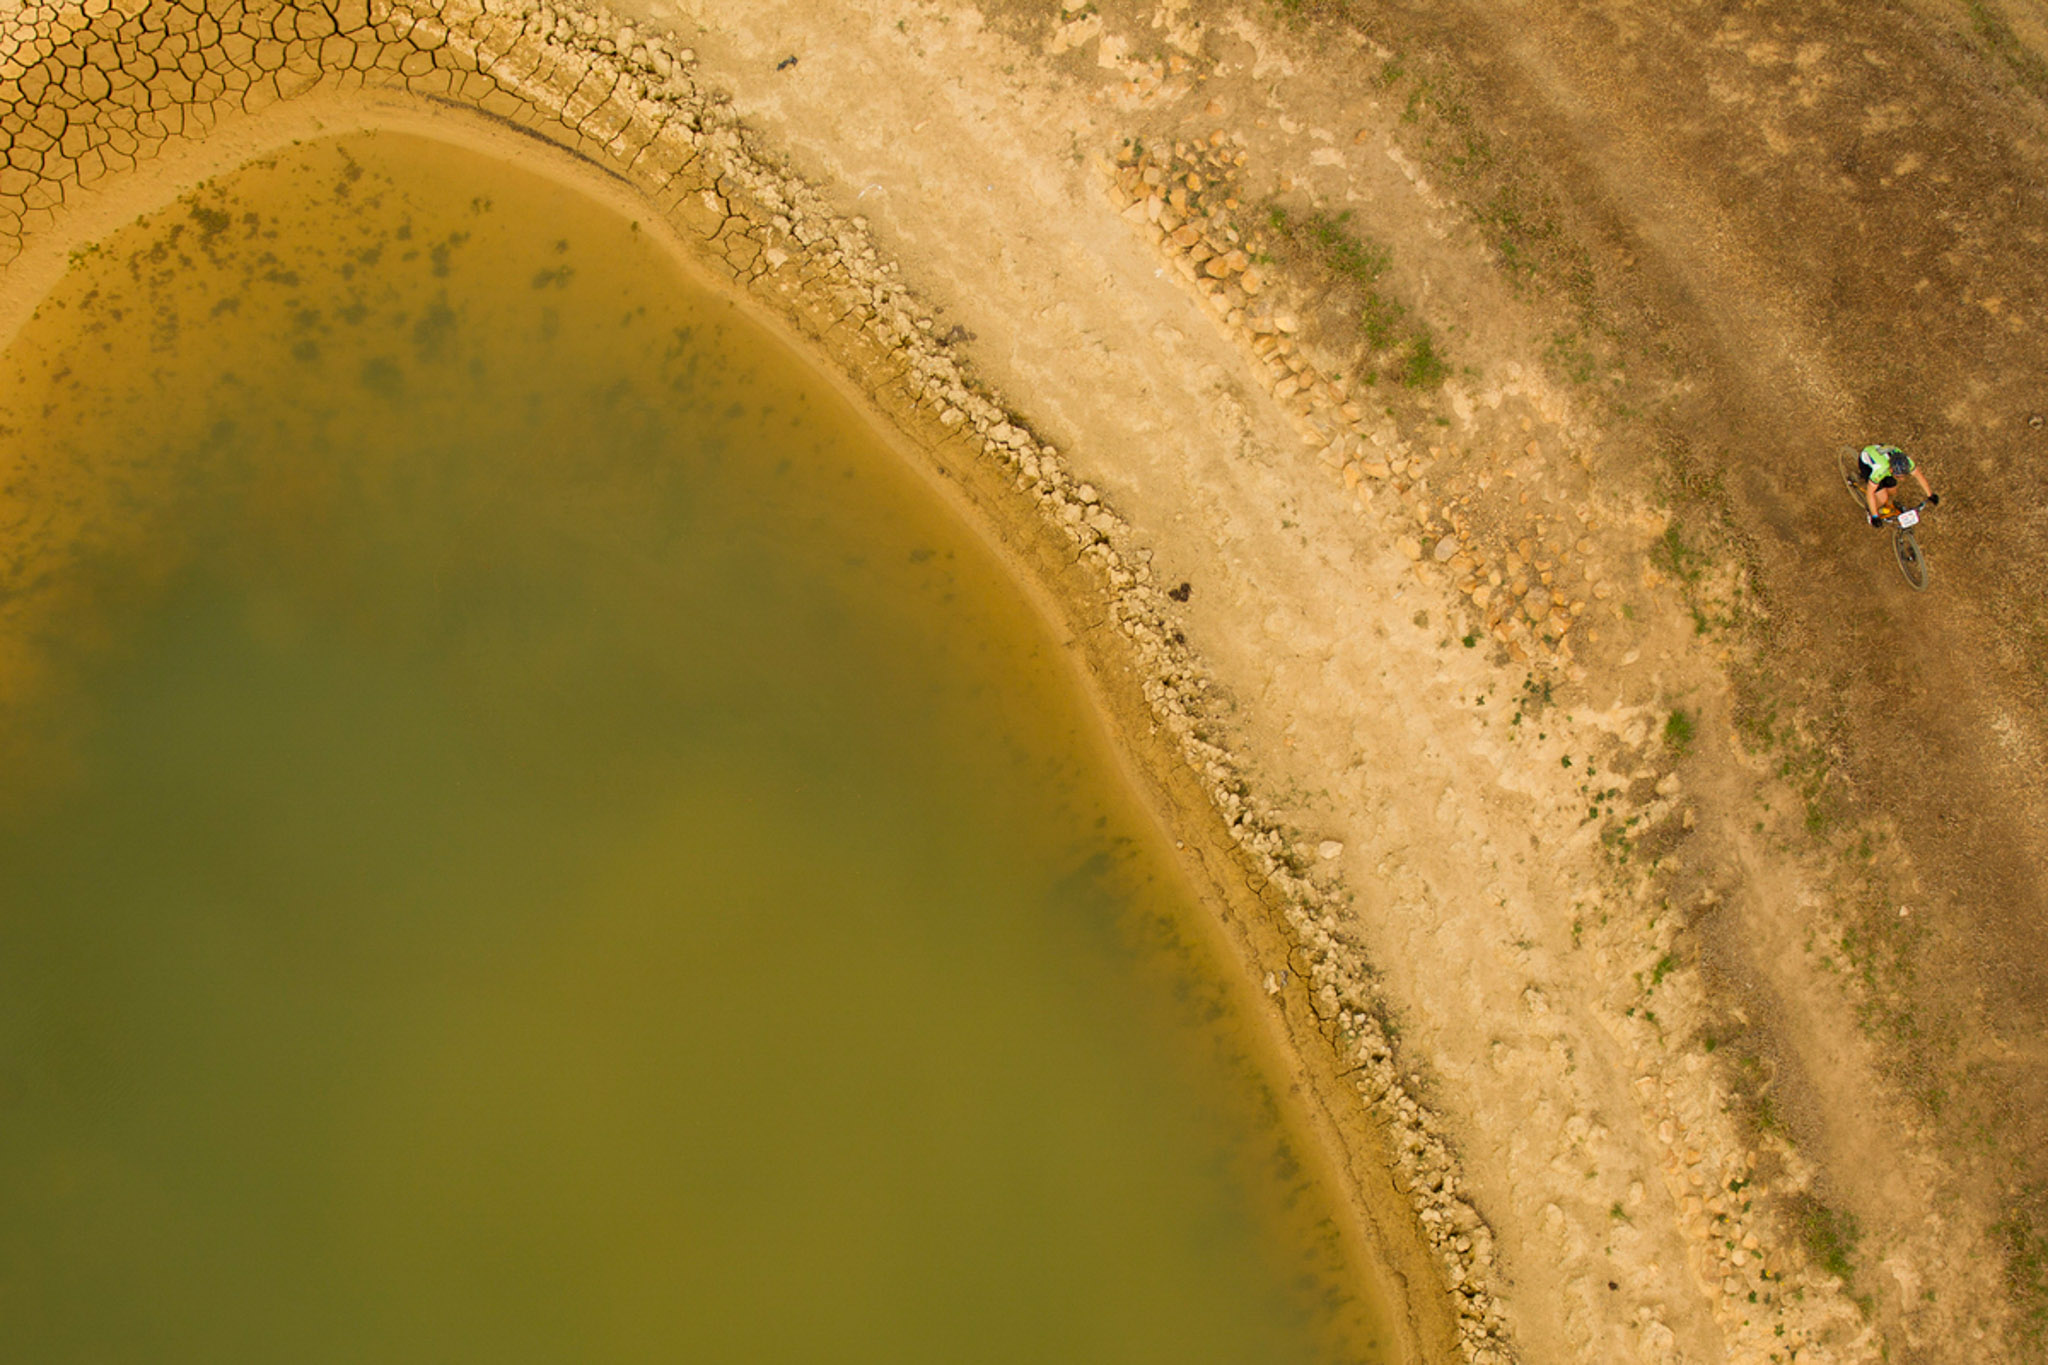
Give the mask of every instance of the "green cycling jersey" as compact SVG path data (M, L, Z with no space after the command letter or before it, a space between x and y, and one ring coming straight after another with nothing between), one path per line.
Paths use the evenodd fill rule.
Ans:
M1880 526L1893 507L1893 490L1900 476L1911 474L1929 503L1939 503L1939 499L1912 459L1898 446L1873 444L1863 448L1858 454L1858 472L1863 482L1862 492L1872 526Z
M1864 447L1859 456L1859 467L1867 483L1880 483L1883 479L1914 471L1914 462L1897 446L1871 445Z

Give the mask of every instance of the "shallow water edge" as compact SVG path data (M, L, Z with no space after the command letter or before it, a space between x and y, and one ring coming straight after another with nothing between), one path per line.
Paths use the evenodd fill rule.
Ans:
M364 1322L447 1300L508 1358L538 1357L496 1266L558 1264L557 1341L605 1339L587 1305L619 1283L674 1283L698 1308L639 1329L704 1342L784 1266L839 1323L812 1336L902 1360L950 1335L1004 1358L1030 1358L1048 1329L1096 1359L1386 1360L1364 1268L1338 1257L1329 1200L1297 1180L1299 1139L1272 1130L1272 1082L1248 1063L1227 973L1189 940L1203 911L1119 779L1044 619L863 418L724 301L687 284L626 220L538 175L446 143L380 132L314 140L212 181L100 242L60 283L0 365L0 419L21 431L1 517L27 533L0 587L0 651L48 661L44 686L0 704L0 749L32 736L53 751L3 769L0 856L23 892L0 922L0 971L16 982L3 1052L26 1084L4 1171L15 1248L130 1211L116 1248L187 1241L211 1270L134 1300L151 1321L266 1329L223 1304L194 1311L221 1284L267 1284L269 1333L335 1339L326 1284L365 1284ZM17 1262L16 1291L61 1315L62 1254ZM115 1171L44 1207L30 1194L84 1151ZM72 1129L74 1096L135 1094L150 1121L124 1124L130 1102ZM476 1203L510 1211L490 1258L464 1254ZM1200 1177L1210 1153L1240 1175L1241 1206ZM1356 1323L1317 1347L1294 1333L1323 1314ZM166 1227L197 1206L217 1236ZM668 1217L570 1216L633 1203ZM290 1268L322 1260L340 1272L313 1285Z
M1412 1211L1456 1199L1454 1181L1412 1183L1409 1196L1381 1184L1398 1162L1360 1088L1381 1117L1406 1114L1387 1043L1370 1016L1370 996L1329 946L1316 911L1326 892L1291 872L1284 840L1261 822L1214 725L1200 667L1178 640L1170 606L1144 570L1144 550L1117 518L1063 472L1056 453L966 377L859 229L831 217L795 183L752 156L741 130L718 122L713 101L667 123L700 152L682 164L623 130L599 142L614 116L587 109L577 121L505 111L476 96L485 117L455 107L471 98L435 59L426 78L444 89L343 88L354 69L282 102L201 120L200 138L168 137L136 168L70 188L59 202L8 211L22 248L0 285L0 336L10 335L73 248L198 180L298 138L369 126L421 133L549 171L664 237L679 262L723 289L808 355L825 357L824 371L895 437L898 449L986 538L1070 647L1079 680L1117 742L1110 747L1185 852L1249 991L1252 963L1283 961L1304 949L1326 1031L1293 1027L1273 1009L1255 1008L1317 1138L1377 1253L1409 1300L1410 1334L1425 1359L1448 1355L1453 1312L1463 1315L1466 1354L1492 1338L1490 1297L1474 1276L1448 1298L1424 1290L1442 1274L1413 1226ZM574 113L584 81L535 67L528 77ZM1426 1115L1408 1124L1439 1149L1429 1164L1447 1167ZM445 28L432 52L449 50ZM646 168L663 167L658 189Z

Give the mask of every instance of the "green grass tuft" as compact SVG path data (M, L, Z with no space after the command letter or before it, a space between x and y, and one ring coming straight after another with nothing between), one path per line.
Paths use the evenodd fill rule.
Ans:
M1376 293L1368 298L1359 316L1361 332L1369 347L1375 351L1387 350L1398 342L1406 309L1401 305Z
M1416 390L1438 388L1453 371L1431 332L1401 302L1388 296L1380 287L1394 264L1390 249L1357 231L1349 209L1332 215L1321 211L1298 213L1278 204L1266 205L1266 225L1272 233L1332 283L1338 304L1355 308L1359 334L1370 354L1392 357L1383 374L1377 365L1363 366L1359 378L1368 385L1384 377Z
M1432 338L1425 334L1418 337L1411 343L1407 356L1401 367L1401 382L1407 387L1413 389L1437 387L1449 376L1449 368L1435 348Z
M1814 1262L1827 1272L1840 1278L1845 1285L1853 1285L1855 1270L1853 1258L1862 1231L1853 1214L1833 1208L1817 1200L1807 1199L1798 1216L1800 1234L1806 1249Z
M2048 1186L2033 1184L2021 1190L1990 1230L2003 1255L2006 1283L2021 1311L2021 1331L2030 1347L2038 1353L2048 1345Z

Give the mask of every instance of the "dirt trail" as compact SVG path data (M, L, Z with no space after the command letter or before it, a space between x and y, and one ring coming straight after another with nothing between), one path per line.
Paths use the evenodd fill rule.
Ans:
M1944 1197L1925 1215L1944 1238L1973 1223L1997 1232L1976 1254L2026 1282L2011 1351L2033 1359L2043 1350L2040 1211L2048 1166L2048 1057L2039 1042L2048 1019L2048 879L2048 611L2047 522L2025 485L2044 442L2039 386L2048 230L2042 164L2048 67L1989 7L1821 5L1774 13L1716 4L1524 6L1510 29L1483 5L1430 36L1463 56L1508 55L1477 82L1597 251L1618 241L1642 252L1646 285L1614 281L1616 297L1650 297L1686 393L1667 406L1687 458L1727 471L1725 503L1764 586L1771 621L1743 707L1749 719L1799 707L1817 727L1829 782L1814 810L1835 848L1854 846L1858 826L1895 836L1865 876L1830 875L1836 925L1862 938L1836 953L1872 983L1862 1007L1903 1103L1878 1127L1860 1085L1845 1085L1810 1027L1781 1027L1784 1046L1805 1058L1804 1136L1827 1157L1832 1189L1874 1229L1899 1237L1900 1187L1932 1183ZM1906 595L1827 479L1827 451L1869 439L1897 440L1920 454L1948 498L1929 538L1938 592ZM1987 1358L1974 1333L1946 1343L1923 1303L1954 1289L1903 1264L1874 1286L1900 1346L1931 1358ZM1777 990L1754 1005L1792 1022L1808 1004L1800 973L1768 972ZM1922 1171L1895 1150L1902 1130L1941 1152ZM1761 956L1734 940L1723 949L1732 966Z

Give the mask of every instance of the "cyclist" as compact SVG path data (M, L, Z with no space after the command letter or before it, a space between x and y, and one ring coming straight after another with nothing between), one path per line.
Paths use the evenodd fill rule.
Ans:
M1912 459L1899 446L1871 445L1863 448L1858 457L1858 469L1863 481L1863 490L1869 513L1871 527L1881 527L1885 521L1884 510L1892 506L1899 472L1910 473L1920 486L1929 504L1938 505L1940 500Z

